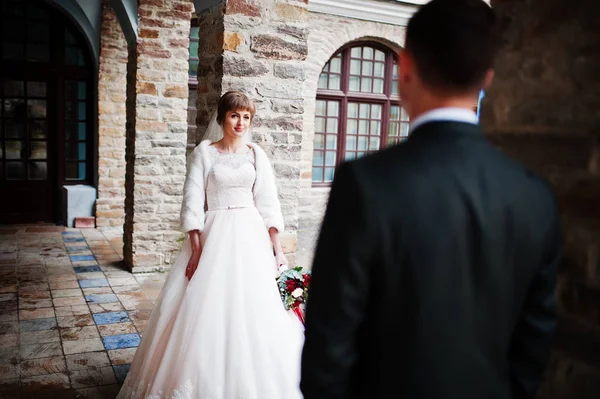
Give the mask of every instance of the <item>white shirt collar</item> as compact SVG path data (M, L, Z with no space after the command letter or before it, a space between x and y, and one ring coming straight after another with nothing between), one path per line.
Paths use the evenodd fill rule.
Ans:
M424 113L410 122L410 130L411 132L423 124L436 121L444 121L461 122L473 124L478 124L477 114L474 112L465 108L447 107L449 108L439 108Z

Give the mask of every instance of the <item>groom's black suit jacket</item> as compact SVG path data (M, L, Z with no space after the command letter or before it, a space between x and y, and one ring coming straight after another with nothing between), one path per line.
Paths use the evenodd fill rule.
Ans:
M545 182L491 146L478 126L457 122L430 122L416 129L405 143L341 166L336 173L314 260L312 285L308 299L301 387L306 399L360 398L503 399L533 397L548 357L555 325L555 276L561 248L560 228L554 197Z

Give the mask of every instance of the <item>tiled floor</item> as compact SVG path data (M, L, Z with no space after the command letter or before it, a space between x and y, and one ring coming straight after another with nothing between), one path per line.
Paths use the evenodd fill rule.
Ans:
M122 237L106 237L97 230L80 230L51 226L0 226L0 398L114 398L126 374L154 302L162 288L166 275L160 273L133 275L121 266Z

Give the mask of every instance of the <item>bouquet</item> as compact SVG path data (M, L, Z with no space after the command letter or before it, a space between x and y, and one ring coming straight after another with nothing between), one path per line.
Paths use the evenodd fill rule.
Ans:
M284 306L288 310L292 310L298 317L304 326L304 313L300 306L305 304L310 283L310 272L303 272L302 267L295 267L295 268L283 270L276 279L278 287Z

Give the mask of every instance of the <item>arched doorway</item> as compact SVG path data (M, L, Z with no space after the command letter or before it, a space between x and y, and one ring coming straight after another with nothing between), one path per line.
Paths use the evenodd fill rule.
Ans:
M56 222L60 221L62 186L72 184L94 184L94 141L94 68L89 48L80 32L70 19L54 8L41 1L2 0L0 27L2 34L0 45L0 192L0 223Z

